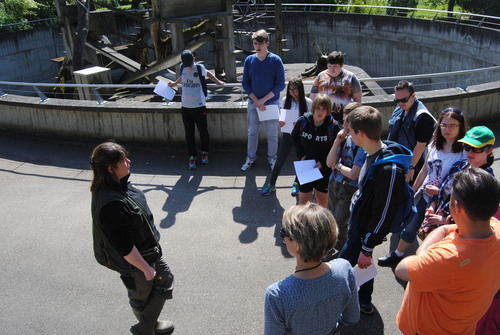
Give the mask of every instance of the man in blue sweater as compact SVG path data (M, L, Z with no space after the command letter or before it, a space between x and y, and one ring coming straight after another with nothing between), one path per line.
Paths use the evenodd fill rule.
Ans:
M269 36L265 30L260 30L252 34L253 46L257 53L245 58L242 82L243 88L249 97L247 112L248 126L248 134L247 155L246 160L241 169L243 171L248 171L257 158L258 139L261 122L258 115L259 111L266 111L266 106L279 104L280 93L285 87L285 75L283 63L280 57L268 51L269 41ZM265 124L268 141L268 160L271 170L273 169L276 161L278 144L278 119L274 120L261 121Z

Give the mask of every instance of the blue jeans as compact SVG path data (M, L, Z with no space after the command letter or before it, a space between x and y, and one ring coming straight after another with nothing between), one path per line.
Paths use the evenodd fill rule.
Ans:
M258 112L256 107L253 101L249 100L247 109L248 131L247 158L254 160L257 158L257 152L258 146L259 134L261 123L258 116ZM261 122L265 124L268 143L268 151L267 156L269 161L272 159L276 159L277 155L278 143L278 120L266 120ZM278 101L271 104L278 105Z
M425 217L425 211L428 205L428 203L422 194L420 201L416 204L417 212L413 218L404 229L400 232L400 239L410 244L411 244L415 241L417 232L421 225Z

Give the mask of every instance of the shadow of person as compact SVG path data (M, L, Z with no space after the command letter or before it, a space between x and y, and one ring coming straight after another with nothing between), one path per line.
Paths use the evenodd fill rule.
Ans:
M167 216L160 221L159 226L164 229L172 227L175 223L177 214L188 211L195 196L215 189L215 187L208 187L200 189L200 185L203 175L194 173L194 175L188 174L184 174L179 178L174 186L170 188L164 185L159 185L150 189L144 190L144 193L154 190L161 190L167 194L166 200L162 208L163 211L167 213Z
M241 243L248 244L254 242L258 237L258 227L264 227L281 226L281 219L284 211L274 193L268 196L261 196L256 185L256 175L248 173L245 180L245 185L242 192L240 207L234 207L232 211L234 223L235 222L245 225L245 227L239 235L239 239ZM278 235L279 237L279 228ZM276 229L275 234L276 237Z
M374 305L374 310L373 314L369 315L361 314L360 320L357 324L346 326L340 325L339 329L340 334L345 335L358 335L362 334L379 335L384 335L384 324L381 316L376 307Z

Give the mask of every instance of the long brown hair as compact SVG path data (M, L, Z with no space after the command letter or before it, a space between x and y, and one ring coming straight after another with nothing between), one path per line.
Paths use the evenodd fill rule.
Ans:
M463 144L457 141L464 137L468 128L467 122L461 110L456 108L449 107L442 110L441 114L438 120L436 130L435 128L432 145L439 150L443 150L446 140L443 136L441 131L440 124L444 118L449 117L458 121L459 123L459 130L458 135L454 142L452 146L452 152L457 153L463 151Z
M90 167L93 172L93 177L91 182L90 191L94 192L103 187L109 187L115 183L113 176L109 173L108 168L110 166L116 169L116 165L123 159L128 156L128 151L122 146L113 142L104 142L96 147L93 151L91 156Z

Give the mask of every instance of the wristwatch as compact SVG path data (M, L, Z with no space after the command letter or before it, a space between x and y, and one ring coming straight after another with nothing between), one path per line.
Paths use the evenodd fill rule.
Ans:
M412 165L410 165L409 168L409 170L414 170L415 167Z
M336 167L336 169L339 173L342 166L341 162L340 164L339 162Z

